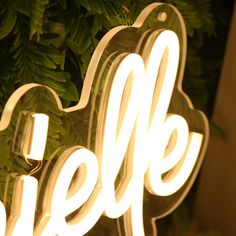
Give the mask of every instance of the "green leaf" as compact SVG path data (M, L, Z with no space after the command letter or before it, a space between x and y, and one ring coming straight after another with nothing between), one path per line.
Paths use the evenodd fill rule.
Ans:
M46 6L49 2L49 0L35 0L30 2L33 4L31 4L30 21L30 37L29 35L30 40L32 39L35 34L36 34L37 38L37 42L38 40L39 42L40 36L43 32L42 26L43 24L43 19Z
M25 1L20 0L16 0L15 3L15 7L17 11L26 16L30 17L30 0L23 0Z
M68 81L65 85L65 91L63 95L63 98L67 100L73 101L77 101L79 100L79 96L78 91L75 85L70 81Z
M33 63L41 66L47 68L52 69L56 69L57 66L45 55L46 56L37 55L39 54L33 54L33 52L30 56L31 59Z
M52 44L53 45L58 48L62 45L65 39L66 35L65 28L64 24L56 22L48 22L44 24L45 30L44 34L47 33L47 34L50 33L50 34L55 36L51 38L52 39L49 39Z
M65 91L65 87L61 84L56 81L55 81L51 79L47 79L49 78L42 76L38 75L35 77L35 81L42 84L46 85L55 90L57 91L55 92L57 92L59 96L63 95Z
M15 6L10 6L6 11L3 17L2 22L0 28L0 40L4 38L9 35L9 34L13 29L15 25L17 18L17 12L14 7Z
M35 69L36 74L40 76L46 77L46 78L50 79L63 83L67 81L68 80L64 77L69 76L65 73L67 72L56 72L56 71L44 68L41 68L39 67Z

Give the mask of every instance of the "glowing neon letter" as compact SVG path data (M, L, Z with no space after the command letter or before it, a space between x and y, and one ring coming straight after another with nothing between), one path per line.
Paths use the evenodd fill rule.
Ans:
M11 214L8 220L7 225L7 230L6 235L9 236L18 236L23 234L27 236L33 236L34 220L35 210L37 198L37 190L38 182L36 178L29 176L20 176L16 183L15 191L16 191L13 196L12 208L11 209Z
M98 169L96 157L92 152L86 149L77 147L77 148L68 149L60 159L60 160L54 168L50 176L49 183L46 190L43 209L43 214L38 226L37 224L35 235L45 236L48 235L82 235L85 233L81 232L80 225L77 223L81 217L79 213L76 216L71 222L66 222L65 217L83 205L83 204L92 193L98 177ZM70 188L70 186L72 179L78 168L79 168L78 175Z

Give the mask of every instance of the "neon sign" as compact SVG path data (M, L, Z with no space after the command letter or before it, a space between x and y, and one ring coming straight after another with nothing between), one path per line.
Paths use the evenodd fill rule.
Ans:
M51 115L50 111L43 112L35 105L33 110L28 109L24 98L36 91L49 94L57 109L64 115L90 113L89 119L73 127L78 133L82 124L89 128L85 142L67 146L62 142L60 148L49 155L59 156L47 162L39 179L30 175L21 175L16 178L10 215L7 221L4 205L0 204L0 235L19 235L40 235L84 235L90 231L102 215L112 219L117 219L123 216L123 227L118 233L128 235L147 235L145 219L153 223L154 219L162 217L175 209L187 193L200 167L208 139L208 122L201 112L194 109L190 101L181 88L186 49L186 34L182 18L176 9L168 5L154 3L145 8L132 27L118 26L106 34L97 47L91 60L84 83L80 101L76 106L64 109L58 97L52 89L36 84L29 84L21 87L10 97L5 107L0 124L0 131L9 127L18 106L25 109L19 113L13 143L13 152L29 161L41 162L44 157L49 134ZM157 199L169 198L173 201L165 203L153 213L145 211L145 205L156 205L155 201L144 201L145 196L149 199L149 195ZM35 215L36 207L40 207L39 215ZM151 233L157 234L154 226ZM96 105L100 106L96 113Z

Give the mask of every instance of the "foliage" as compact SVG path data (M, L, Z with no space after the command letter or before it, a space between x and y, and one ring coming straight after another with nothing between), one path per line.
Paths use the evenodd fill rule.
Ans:
M134 20L141 9L151 2L147 0L131 1L126 1L106 0L106 4L100 0L74 0L70 1L62 0L37 0L31 1L11 0L9 1L3 0L0 6L0 17L1 21L0 34L0 57L1 63L0 68L1 72L0 77L1 85L0 89L1 103L0 109L2 110L6 100L13 91L20 86L30 82L34 82L44 84L54 89L67 105L72 101L78 101L81 86L92 54L99 40L108 30L117 25L131 24ZM203 39L204 33L210 34L214 33L214 23L210 9L210 4L209 0L182 1L178 0L167 0L166 2L176 5L184 16L189 36L194 37L194 48L201 47ZM193 55L193 60L200 60L195 58ZM201 70L200 65L197 70Z
M27 83L38 83L46 85L54 89L61 98L64 106L68 106L79 100L80 92L88 65L93 52L98 42L108 30L117 25L131 25L140 11L154 0L31 0L1 0L0 5L0 112L1 113L8 98L17 88ZM210 0L162 0L166 2L175 5L180 11L185 19L189 41L185 87L192 98L196 106L204 109L210 114L211 108L207 110L209 91L207 87L209 80L205 74L214 74L213 71L219 69L219 65L206 70L201 52L206 38L215 34L215 21L212 13ZM0 185L5 182L6 173L11 169L10 148L1 143L2 138L0 138L1 147L0 152L1 156L0 167ZM61 134L57 132L56 124L63 122L60 114L54 114L54 130L51 134L55 145ZM8 145L12 143L12 129L1 134ZM3 189L0 187L0 195L2 196ZM33 102L33 97L29 102Z

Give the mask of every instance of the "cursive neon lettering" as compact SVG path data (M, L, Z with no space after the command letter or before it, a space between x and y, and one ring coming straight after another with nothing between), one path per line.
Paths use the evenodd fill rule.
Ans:
M4 205L0 201L0 236L8 235L47 236L83 235L90 231L102 215L114 219L124 216L124 229L126 235L141 236L145 235L143 219L143 197L144 187L152 194L158 196L169 196L177 192L188 180L194 168L203 145L204 133L194 132L189 127L186 119L181 115L168 112L170 103L175 86L179 63L180 47L178 36L172 30L155 30L146 33L142 53L122 53L114 58L109 67L101 98L96 137L94 153L86 148L79 146L70 147L61 154L52 169L46 182L46 188L42 190L41 184L45 179L47 169L52 167L46 167L39 181L34 177L25 175L19 176L16 180L10 215L6 223L6 213ZM47 138L49 118L45 113L31 113L23 133L23 140L20 144L19 152L27 159L38 161L43 159ZM3 113L4 120L0 124L0 128L6 126L10 119L10 114L17 102L14 98L8 100L12 102ZM42 211L36 223L34 217L40 189L43 193ZM153 5L143 12L144 16L152 11ZM24 88L15 93L22 96ZM54 94L58 104L59 98ZM19 140L15 137L13 144ZM66 112L74 110L69 108ZM94 76L93 71L89 72ZM86 84L86 88L90 86Z
M117 218L126 213L125 223L127 232L133 235L144 235L142 219L142 205L144 176L147 171L145 179L146 187L154 194L167 196L178 190L185 182L194 167L202 141L202 135L198 133L189 133L187 123L182 116L167 113L176 75L178 60L172 60L178 49L178 39L172 31L164 31L156 38L148 59L148 63L145 68L140 56L135 54L128 55L122 60L115 74L109 97L102 140L100 149L97 154L100 174L93 194L90 188L91 200L87 203L80 214L67 223L65 217L74 210L78 209L87 199L83 198L82 202L77 200L69 207L66 197L70 181L74 171L70 174L66 171L57 178L53 177L59 174L53 170L51 177L55 179L47 187L47 197L44 202L46 215L51 215L48 223L39 222L36 235L67 235L84 234L89 231L99 218L102 213L111 218ZM139 115L136 128L137 133L134 139L134 149L127 157L128 166L125 175L125 179L120 184L117 191L115 191L114 182L120 170L136 121L136 115ZM141 85L146 79L148 94L158 94L157 103L153 117L149 117L152 103L152 96L148 96L149 102L139 109L141 103L138 97ZM157 76L151 76L154 69L148 65L155 65L153 60L160 63L165 54L167 48L168 55L165 73L157 78L161 81L155 86ZM132 89L127 97L127 103L126 110L122 110L121 100L125 85L132 71ZM159 151L157 156L150 155L146 157L145 150L154 148L158 143ZM170 180L162 180L161 175L174 167ZM172 144L167 156L165 156L166 146L171 139L175 139ZM64 179L68 179L67 184L59 182L60 176ZM155 143L153 137L155 130L158 134ZM173 69L170 74L167 69L171 64ZM83 193L78 191L78 197L84 197ZM82 178L89 179L89 172ZM120 115L124 118L119 125ZM163 93L163 87L167 89L167 93ZM119 114L121 109L125 115ZM146 67L147 72L143 73ZM60 209L61 204L64 210ZM154 88L159 91L154 92ZM175 138L171 136L175 133ZM57 190L57 186L62 187ZM132 222L131 227L128 225Z

